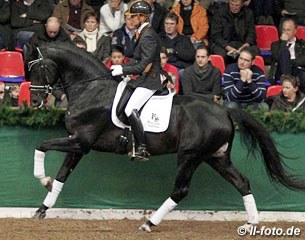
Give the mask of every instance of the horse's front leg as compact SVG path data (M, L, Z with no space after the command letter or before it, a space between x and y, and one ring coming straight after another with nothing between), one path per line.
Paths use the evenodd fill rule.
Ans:
M35 149L34 162L34 176L39 179L40 183L44 186L49 190L51 183L51 178L45 176L45 169L44 165L45 157L45 152L49 150L56 150L64 152L66 152L83 153L84 149L83 147L82 149L78 138L74 136L70 136L70 137L59 138L45 141L43 141L41 145Z
M81 159L83 155L84 154L76 153L68 153L66 156L64 161L57 175L55 180L53 182L49 187L49 191L43 203L40 208L36 211L33 217L37 219L41 219L45 218L47 209L52 208L56 202L57 199L62 189L65 182L70 174L75 168Z
M185 155L181 153L178 157L178 163L174 189L171 195L159 208L146 223L145 223L138 229L141 231L151 232L151 227L159 224L163 220L165 216L175 208L181 200L187 196L189 189L190 184L193 174L202 161L200 159L197 154L189 154Z

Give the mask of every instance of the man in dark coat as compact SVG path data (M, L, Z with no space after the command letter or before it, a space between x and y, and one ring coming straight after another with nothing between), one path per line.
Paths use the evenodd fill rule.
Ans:
M193 65L186 68L183 74L184 81L183 82L183 87L184 95L194 95L201 96L218 104L222 94L221 79L221 74L218 68L212 66L209 60L209 51L206 46L199 46L196 50L196 57L195 55L196 60Z
M305 41L300 39L296 39L297 24L295 19L288 18L283 21L282 26L282 33L279 41L273 42L271 46L272 58L270 73L269 79L278 80L280 79L281 75L286 74L296 76L300 79L300 90L305 93Z
M12 30L10 24L10 5L9 1L5 0L0 0L0 51L3 47L4 48L8 50L11 50L12 44Z
M135 89L129 100L125 109L125 113L127 116L134 134L137 144L137 148L135 152L129 153L132 158L144 161L149 160L150 155L146 149L146 141L143 126L139 115L139 111L142 107L156 91L162 89L160 74L161 69L160 62L160 50L161 48L158 36L149 23L149 16L151 13L151 6L146 2L141 0L131 3L126 14L132 16L137 29L137 41L134 56L134 61L123 65L114 65L111 67L113 76L126 75L140 75L136 80L131 80L128 84Z
M150 24L151 24L153 29L158 33L162 32L164 29L164 20L168 12L166 8L163 7L158 3L154 0L144 0L148 3L149 3L152 9L152 12L149 18Z
M256 38L255 21L254 16L252 10L248 8L243 6L243 0L231 0L226 4L216 13L211 24L211 49L212 53L222 55L227 63L230 62L235 62L242 48L246 46L251 46L257 54L259 51L256 45Z
M52 13L52 9L50 3L44 0L29 0L19 1L15 0L11 2L11 25L15 31L16 35L16 47L22 48L24 44L28 42L30 38L34 35L34 33L38 31Z

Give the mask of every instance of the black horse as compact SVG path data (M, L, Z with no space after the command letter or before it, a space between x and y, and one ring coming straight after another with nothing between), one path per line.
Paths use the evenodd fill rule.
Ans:
M112 79L109 71L96 58L82 50L68 44L57 43L43 46L39 49L29 49L25 60L30 65L29 77L33 92L43 97L60 78L60 85L65 90L69 104L65 119L66 127L70 135L63 138L48 140L41 143L35 151L34 175L48 188L48 193L42 205L35 213L34 218L45 218L47 209L53 207L65 181L84 155L92 149L97 151L114 152L121 150L117 140L125 132L113 124L111 120L111 108L118 83ZM248 217L247 224L258 224L258 214L255 202L250 190L249 180L236 169L231 162L230 155L235 129L233 121L237 123L245 144L250 151L260 150L268 175L272 180L292 189L305 189L305 185L294 177L287 174L284 165L271 137L259 122L246 112L236 109L227 109L208 101L189 96L174 96L169 128L164 132L159 134L153 133L146 133L148 150L153 156L168 153L177 153L178 159L175 183L173 191L170 196L146 223L139 228L144 231L151 231L151 227L159 224L166 214L172 210L188 193L191 180L196 169L203 162L207 163L238 190L243 198ZM54 181L45 176L44 162L45 152L55 150L67 153L63 163ZM127 153L132 146L128 145L123 152Z

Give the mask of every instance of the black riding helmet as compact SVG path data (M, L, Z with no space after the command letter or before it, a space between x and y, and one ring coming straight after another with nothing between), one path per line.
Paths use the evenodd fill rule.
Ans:
M145 15L147 16L151 14L152 10L150 5L146 2L142 0L138 0L131 3L128 9L125 13L125 15L135 15L140 14Z

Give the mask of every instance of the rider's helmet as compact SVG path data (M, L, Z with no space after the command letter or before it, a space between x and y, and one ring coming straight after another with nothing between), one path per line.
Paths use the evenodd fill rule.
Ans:
M125 15L135 15L140 14L144 15L149 16L152 12L151 6L145 1L141 0L138 0L131 3L128 9L125 13Z

